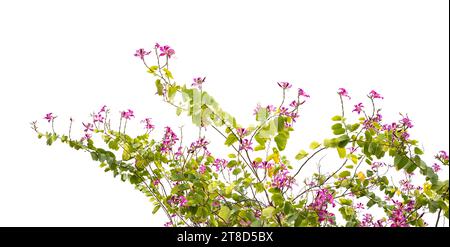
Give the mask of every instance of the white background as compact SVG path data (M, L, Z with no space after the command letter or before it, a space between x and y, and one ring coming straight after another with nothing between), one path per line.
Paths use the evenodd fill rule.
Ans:
M153 79L133 55L135 48L151 48L155 42L171 45L177 52L171 66L178 82L190 84L193 76L207 76L206 90L216 97L224 109L236 116L244 125L252 122L251 112L257 103L278 103L280 91L276 85L276 81L289 81L306 90L312 96L302 111L291 153L307 147L312 140L321 140L329 135L330 117L340 112L336 89L345 86L352 96L353 104L366 99L364 95L374 88L386 97L382 104L387 121L397 121L399 112L408 113L415 125L412 135L421 141L429 161L435 152L449 149L449 2L445 0L403 1L231 1L47 1L0 1L0 99L1 103L0 180L0 226L159 226L166 220L159 215L153 217L149 201L131 186L103 172L85 153L77 152L61 144L48 147L34 135L27 123L40 119L42 131L49 126L41 119L47 111L57 114L56 129L61 132L67 131L68 117L74 116L76 128L81 129L81 121L89 121L88 114L106 103L115 112L129 108L135 109L137 117L133 132L141 128L136 121L150 115L160 129L169 124L175 128L181 124L174 116L174 110L161 102L154 94Z

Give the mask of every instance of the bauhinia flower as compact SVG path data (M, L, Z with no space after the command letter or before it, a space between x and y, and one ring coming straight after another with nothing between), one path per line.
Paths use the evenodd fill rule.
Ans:
M175 54L174 48L173 50L170 46L167 45L163 46L159 46L159 44L157 44L159 48L161 53L158 55L163 56L167 56L167 58L171 58L171 56Z
M95 114L94 113L93 118L94 123L98 122L103 123L104 121L104 116L101 114Z
M293 85L288 82L278 82L277 84L283 89L288 89L292 87L292 86Z
M82 123L85 128L84 131L85 132L93 131L93 127L94 127L92 123L89 123L85 124L84 122Z
M241 138L245 136L246 134L247 136L248 130L244 128L238 128L236 131L238 136Z
M353 112L357 112L359 114L362 112L364 107L362 103L357 103L359 104L355 105L354 106Z
M149 55L151 53L150 51L146 51L142 48L137 50L136 51L134 55L134 56L138 57L143 60L145 56Z
M129 120L133 117L135 117L134 114L134 112L130 109L126 110L128 111L122 111L121 113L121 117L127 120Z
M54 114L50 113L47 113L44 118L46 120L49 122L50 122L56 118L57 117L52 115Z
M204 174L206 172L206 168L205 164L201 164L199 167L199 172L200 174Z
M402 118L400 121L401 124L407 128L412 128L413 126L412 122L409 118L407 114L405 115L407 116L403 116L402 114L399 114L403 117Z
M348 99L352 99L351 98L348 94L347 90L344 88L339 88L338 90L338 94L342 97L347 97Z
M200 89L202 88L202 84L205 82L206 78L207 77L195 77L197 78L193 78L194 83L192 83L192 86L196 87Z
M277 170L276 174L274 174L272 181L272 187L275 187L281 189L287 188L291 188L293 183L295 182L294 178L293 177L289 175L289 171L285 165L283 164L282 163L280 169Z
M436 172L440 171L441 169L440 165L439 165L435 163L434 164L432 167L433 171Z
M299 88L298 91L298 96L301 97L309 98L311 96L307 94L306 93L302 88Z
M164 153L168 153L172 151L172 148L176 143L179 140L177 136L172 130L170 127L165 127L165 132L161 147L161 152Z
M374 90L373 90L369 93L368 97L372 99L384 99L384 97L383 97L378 93Z
M243 139L240 144L239 151L245 150L243 151L253 150L252 146L252 142L251 141L247 139Z
M149 131L152 131L155 127L152 123L152 119L150 118L146 118L140 122L145 124L145 127L144 128Z

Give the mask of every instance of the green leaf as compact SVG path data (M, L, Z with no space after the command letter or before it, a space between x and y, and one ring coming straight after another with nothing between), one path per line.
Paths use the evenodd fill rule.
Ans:
M344 129L342 127L342 124L341 123L337 123L333 125L332 125L331 129L334 130Z
M281 193L277 193L273 194L271 198L272 198L272 200L275 204L275 206L279 206L283 205L284 201L284 198Z
M277 148L281 151L283 151L285 149L287 142L288 137L289 139L289 133L286 131L282 131L278 133L278 134L274 139L277 145Z
M275 208L271 206L268 207L262 210L262 216L265 218L270 218L272 217L275 210Z
M333 121L341 121L342 119L342 117L338 115L335 116L330 119Z
M341 135L345 133L345 129L341 128L342 129L334 129L333 132L334 135Z
M420 148L416 147L415 148L414 150L415 154L419 155L423 155L424 153Z
M394 165L398 171L404 167L410 162L408 157L405 155L396 155L394 158Z
M337 150L340 158L342 159L346 157L346 150L345 148L337 147Z
M218 214L220 218L226 222L228 222L229 216L230 218L231 210L226 206L222 206Z
M310 144L309 148L313 150L314 150L320 146L320 143L319 143L315 141L314 141Z
M227 138L224 144L227 146L230 146L237 141L238 141L237 137L232 133L230 133Z
M169 88L168 93L168 95L169 99L173 99L173 98L175 95L178 89L178 86L171 85Z
M241 173L242 170L239 168L235 168L232 173L234 175L239 175L237 174Z
M351 175L350 171L343 171L338 175L340 178L344 178L347 177Z
M161 96L162 94L163 96L163 86L160 79L157 79L155 82L155 83L157 90L157 94Z
M295 159L300 160L308 156L308 153L304 150L300 150L299 152L295 157Z

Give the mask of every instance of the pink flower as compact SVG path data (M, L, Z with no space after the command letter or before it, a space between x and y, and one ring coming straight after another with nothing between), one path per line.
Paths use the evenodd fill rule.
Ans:
M172 227L173 225L173 224L171 221L167 221L169 222L164 223L164 227Z
M445 163L446 162L450 161L449 160L449 157L447 153L448 152L441 150L443 151L439 151L439 152L436 156L436 158L440 160Z
M292 101L289 105L289 106L294 108L298 106L299 106L298 102L294 100L295 101Z
M202 88L202 84L205 82L206 78L207 77L200 78L202 77L198 77L193 79L194 83L192 83L192 86L196 87L200 89Z
M303 89L299 88L298 91L298 96L300 97L304 96L302 97L308 98L311 96L307 94L306 93Z
M105 105L103 106L102 107L99 112L99 114L103 112L106 112L107 108L106 110L107 106Z
M215 207L219 207L220 206L220 202L216 200L212 202L212 206Z
M56 117L57 116L53 116L52 113L47 113L44 118L46 120L49 122L53 121Z
M369 96L368 94L369 98L376 99L384 99L384 97L383 97L378 93L376 91L372 90L369 94Z
M89 123L85 124L86 123L82 123L85 128L84 132L94 131L93 130L93 124Z
M179 206L186 206L187 200L184 196L183 197L182 195L178 197L179 202Z
M151 131L156 127L151 123L152 119L150 118L146 118L140 122L145 124L145 129Z
M293 85L288 82L278 82L277 84L283 89L285 90L291 88L292 86Z
M104 121L104 117L100 114L95 114L94 113L93 118L94 123L98 122L103 123Z
M133 55L137 57L138 57L143 60L144 58L144 56L146 56L150 54L152 52L148 51L148 52L141 48L141 49L136 50L135 54Z
M339 88L338 90L338 94L342 97L347 97L348 99L352 99L351 98L348 94L347 90L344 88Z
M334 223L334 214L329 212L328 212L327 208L330 203L334 208L335 206L334 199L332 194L326 189L322 189L317 192L317 193L316 197L315 197L313 202L308 207L317 212L319 218L319 222L328 221L326 222Z
M400 121L401 124L407 128L412 128L413 126L412 122L409 118L407 114L405 115L407 116L403 116L402 114L399 114L403 117L402 118Z
M238 128L236 131L238 136L241 138L245 136L248 132L247 129L243 128Z
M433 171L436 172L440 171L441 169L440 165L439 165L435 163L432 167Z
M122 111L121 113L121 117L126 119L129 120L133 117L135 117L134 114L134 112L130 109L127 110L129 111Z
M203 164L202 163L199 167L199 172L200 174L204 174L206 171L206 166Z
M224 159L215 159L214 164L213 162L213 166L215 166L217 172L218 171L226 167L228 163L229 162Z
M239 151L244 150L252 150L254 149L250 146L252 146L252 142L247 139L243 139L241 142L239 149Z
M160 179L156 179L151 183L155 186L156 186L160 184Z
M86 134L81 138L81 141L88 140L92 137L92 135L88 133L84 133Z
M271 112L275 112L276 111L276 107L272 105L268 105L266 108L269 113Z
M357 203L356 207L354 208L359 209L365 209L364 204L360 203Z
M362 103L358 103L358 104L353 107L355 107L353 111L351 112L358 112L356 113L360 114L364 107Z
M161 51L160 56L168 56L166 57L171 58L171 56L175 54L174 48L173 50L170 46L164 45L166 46L159 46L158 42L157 44L160 50Z

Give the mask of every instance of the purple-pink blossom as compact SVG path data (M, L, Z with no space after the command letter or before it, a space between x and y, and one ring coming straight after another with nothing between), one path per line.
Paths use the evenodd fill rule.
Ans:
M400 121L401 124L407 128L412 128L413 126L412 122L406 113L406 116L404 116L401 114L399 114L403 117L402 118Z
M195 77L197 78L193 78L194 83L192 83L192 86L196 87L200 89L202 88L202 86L206 79L206 77Z
M219 159L217 157L213 163L213 165L216 169L216 171L218 171L226 167L228 163L228 161L224 159Z
M94 127L92 123L89 123L85 124L84 122L82 123L85 128L84 131L85 132L93 131L93 127Z
M247 136L248 130L245 128L238 128L236 131L238 136L241 138L245 136L246 134Z
M299 88L298 91L298 96L301 97L309 98L311 96L309 95L301 88Z
M54 117L52 113L47 113L44 118L46 120L49 122L53 121L56 117L55 115Z
M251 141L247 139L243 139L240 143L239 151L245 150L243 151L253 150L252 146L252 142Z
M104 117L103 115L99 113L100 114L94 114L93 117L93 122L96 123L96 122L103 123L105 118Z
M436 172L440 171L441 169L440 165L436 164L435 162L432 167L433 171Z
M288 188L292 188L292 183L293 185L295 181L293 177L291 175L290 177L289 171L285 165L283 164L281 164L280 168L277 170L272 179L272 181L271 186L274 187L281 189Z
M162 143L161 148L161 152L163 153L167 153L171 152L173 147L176 143L179 140L177 136L172 130L170 127L165 127L165 132Z
M342 97L347 97L348 99L352 99L351 98L348 93L348 91L344 88L339 88L338 90L338 94Z
M368 98L375 99L384 99L384 97L382 97L379 93L374 90L371 90L371 91L368 96L370 97Z
M148 51L148 52L143 49L144 48L141 48L137 50L136 51L134 55L134 56L138 57L143 60L145 56L149 55L152 52Z
M362 112L364 107L362 103L357 103L359 104L355 105L354 106L353 112L357 112L359 114Z
M332 207L335 207L334 199L332 194L330 193L328 189L320 189L317 193L315 198L313 202L308 206L317 213L319 218L319 222L328 221L326 222L334 223L334 214L329 212L327 209L328 209L328 205L332 205Z
M204 174L206 171L206 166L203 164L202 163L199 167L199 172L200 174Z
M145 118L145 119L141 121L142 124L143 122L145 126L144 127L146 130L151 131L156 127L152 124L152 119L150 118Z
M130 109L126 110L128 111L122 111L121 113L121 117L127 120L129 120L133 117L135 117L134 114L134 112Z
M288 82L280 82L276 83L279 84L277 85L283 89L288 89L292 87L292 86L293 85Z
M160 56L168 56L166 57L171 58L171 56L175 54L174 48L173 50L170 46L167 45L163 46L159 46L159 44L157 44L159 48L161 53L160 52Z

